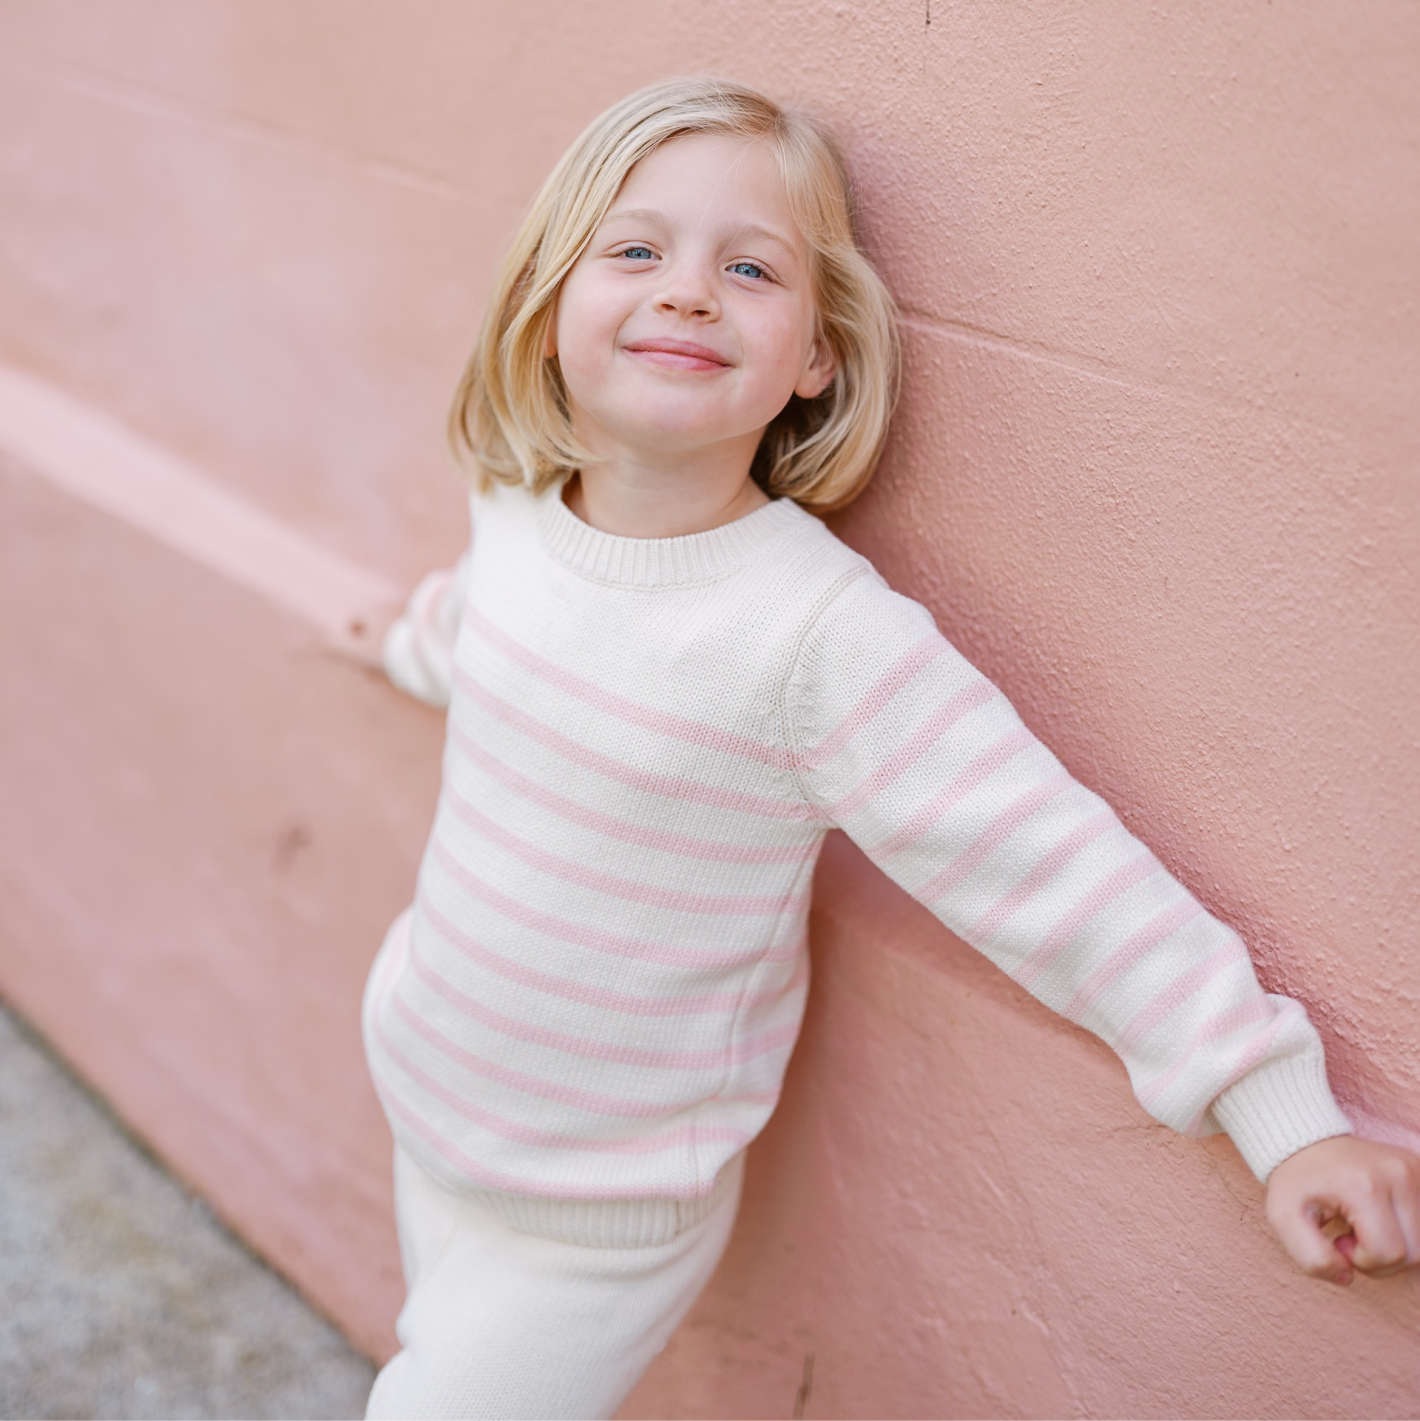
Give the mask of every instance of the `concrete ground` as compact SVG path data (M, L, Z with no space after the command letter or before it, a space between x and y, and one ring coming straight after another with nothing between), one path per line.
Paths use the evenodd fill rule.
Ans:
M361 1415L374 1370L335 1329L222 1227L203 1204L169 1176L14 1016L0 1007L0 1418L353 1417Z

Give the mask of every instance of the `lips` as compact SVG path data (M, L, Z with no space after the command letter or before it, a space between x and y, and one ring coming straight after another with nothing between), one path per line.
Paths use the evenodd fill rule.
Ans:
M664 369L707 371L728 368L731 362L711 348L690 342L670 339L647 339L633 342L624 347L626 352Z

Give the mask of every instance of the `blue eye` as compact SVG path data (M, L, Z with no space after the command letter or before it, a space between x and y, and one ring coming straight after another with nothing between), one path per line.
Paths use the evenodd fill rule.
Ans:
M654 259L655 253L647 246L632 246L622 251L619 255L632 260L649 260Z
M730 270L735 274L756 279L767 279L767 272L757 264L749 261L740 261L731 265Z

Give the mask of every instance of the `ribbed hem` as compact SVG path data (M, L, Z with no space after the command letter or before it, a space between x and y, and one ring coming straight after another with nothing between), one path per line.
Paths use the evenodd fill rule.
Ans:
M669 1242L701 1224L724 1205L732 1205L739 1191L744 1159L743 1150L722 1167L711 1193L698 1199L636 1198L600 1201L548 1199L493 1191L472 1191L465 1196L487 1209L516 1231L575 1245L606 1248L651 1247Z
M1211 1105L1212 1118L1226 1131L1255 1175L1265 1183L1275 1166L1299 1150L1320 1140L1352 1133L1352 1126L1335 1102L1327 1080L1324 1060L1319 1050L1300 1056L1286 1056L1260 1065L1222 1093Z
M759 548L777 537L796 521L809 516L787 499L777 500L735 521L701 533L671 538L629 538L603 532L581 521L563 502L560 489L553 489L538 499L538 524L545 548L557 561L588 578L605 583L644 587L687 585L717 580L745 564Z

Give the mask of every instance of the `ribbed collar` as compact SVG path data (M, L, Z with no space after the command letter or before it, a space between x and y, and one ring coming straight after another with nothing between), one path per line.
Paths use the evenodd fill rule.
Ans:
M563 503L560 490L554 488L538 499L538 522L543 544L553 558L581 575L603 583L640 587L688 585L716 580L744 565L758 550L806 515L789 499L776 500L739 519L706 532L671 538L629 538L600 531L583 522Z

